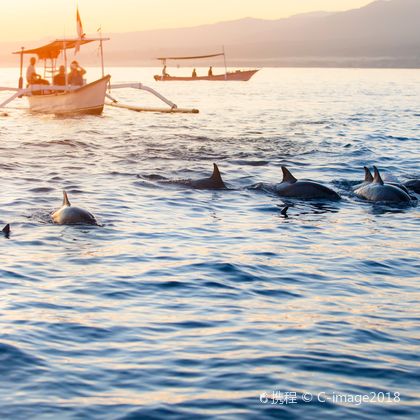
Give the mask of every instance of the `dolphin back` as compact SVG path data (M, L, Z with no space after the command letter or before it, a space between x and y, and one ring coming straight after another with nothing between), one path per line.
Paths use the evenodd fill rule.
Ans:
M187 184L187 182L183 183L197 189L226 189L226 185L222 179L219 169L215 162L213 165L213 173L209 178L205 178L196 180L190 180Z
M333 190L328 187L318 183L310 181L298 181L292 184L285 183L281 183L276 186L276 192L281 196L308 199L321 199L340 200L341 198L339 194Z
M355 191L355 194L361 198L371 201L376 202L392 202L396 203L411 202L410 196L404 191L396 186L388 184L373 183L362 187Z
M83 224L97 225L97 222L95 218L91 213L84 209L78 207L70 206L64 206L53 214L52 217L55 223L66 225Z
M94 216L88 211L78 207L71 206L71 205L66 192L63 190L63 200L62 207L51 215L52 219L55 223L65 225L80 224L84 224L97 225L97 222Z
M404 185L408 188L416 193L420 194L420 180L418 179L415 179L407 181Z

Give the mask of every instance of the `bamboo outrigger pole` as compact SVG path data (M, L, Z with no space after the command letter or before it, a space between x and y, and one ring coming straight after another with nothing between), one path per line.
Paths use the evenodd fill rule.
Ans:
M179 108L169 108L153 107L135 106L131 105L121 104L117 102L106 102L107 105L119 108L127 109L132 111L141 112L145 112L168 113L186 113L195 114L199 113L199 109Z
M141 90L147 91L151 93L169 106L169 108L149 107L143 107L131 105L121 104L114 98L108 93L105 96L113 102L106 102L106 104L114 107L127 109L138 112L151 112L174 113L190 113L195 114L199 113L199 109L182 108L178 108L176 104L171 101L152 88L141 83L118 83L120 84L111 85L109 89L129 88L133 88Z

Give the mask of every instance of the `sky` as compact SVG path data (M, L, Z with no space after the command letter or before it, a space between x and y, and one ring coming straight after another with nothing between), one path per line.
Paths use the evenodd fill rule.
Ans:
M74 36L76 32L75 18L76 2L78 4L85 33L94 34L100 25L104 33L109 33L192 26L250 17L268 19L278 19L300 13L315 11L338 11L361 7L374 0L207 0L77 0L18 0L0 0L0 42L11 42L23 40L36 40L48 37Z

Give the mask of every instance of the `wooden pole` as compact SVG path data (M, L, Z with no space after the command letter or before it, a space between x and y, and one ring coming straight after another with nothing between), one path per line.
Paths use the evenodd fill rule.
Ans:
M224 46L222 46L223 50L224 63L225 69L225 80L227 80L227 68L226 59L225 50Z
M65 84L67 87L68 83L68 79L67 66L67 58L66 49L65 40L63 40L63 51L64 57L65 75Z
M100 30L100 47L101 61L102 77L103 79L104 75L104 65L103 48L102 33Z
M21 47L20 60L20 75L18 84L18 88L21 89L23 88L23 55L24 47ZM18 97L21 98L22 96L22 95Z
M19 82L18 86L20 90L21 89L23 88L23 55L24 47L21 47L20 60L20 73Z
M167 113L186 113L195 114L199 113L199 109L179 108L170 108L148 107L143 107L131 105L127 105L113 102L106 102L105 104L113 107L125 109L138 112L144 112Z

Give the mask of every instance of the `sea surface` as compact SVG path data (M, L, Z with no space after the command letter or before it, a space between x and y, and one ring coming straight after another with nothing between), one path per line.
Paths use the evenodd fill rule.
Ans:
M0 419L211 419L420 418L419 206L390 206L367 203L355 197L350 187L363 179L363 166L377 165L385 178L406 181L420 176L420 70L319 69L263 69L248 82L157 83L151 77L161 69L143 68L110 68L113 82L140 81L154 88L181 107L199 108L199 115L144 113L106 107L103 115L66 118L32 114L24 109L26 99L15 100L0 118L0 225L11 224L10 238L0 236ZM297 178L320 181L343 195L340 202L285 200L254 185L281 182L281 165L286 165ZM91 210L102 226L62 226L51 224L49 213L61 206L63 188L73 204ZM161 180L194 179L210 176L213 162L218 163L229 190L198 190ZM125 104L158 106L160 102L147 92L132 90L113 90L111 94ZM17 85L17 68L0 70L0 85ZM287 219L280 213L285 204L289 207ZM98 69L88 69L88 78L98 73Z

